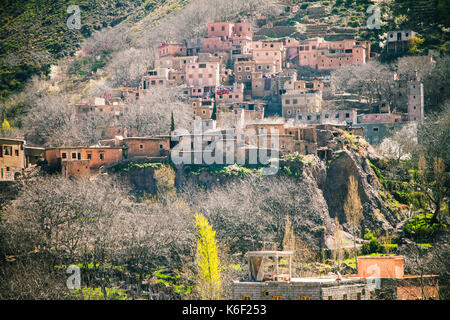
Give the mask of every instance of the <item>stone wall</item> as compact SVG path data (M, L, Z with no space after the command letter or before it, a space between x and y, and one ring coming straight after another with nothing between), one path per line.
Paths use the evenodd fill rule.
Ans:
M233 295L232 296L234 300L243 300L244 298L252 300L328 300L330 296L332 300L344 300L346 295L346 300L369 300L375 296L374 289L363 280L356 280L349 283L341 282L333 282L329 283L319 282L264 282L234 282L232 286Z

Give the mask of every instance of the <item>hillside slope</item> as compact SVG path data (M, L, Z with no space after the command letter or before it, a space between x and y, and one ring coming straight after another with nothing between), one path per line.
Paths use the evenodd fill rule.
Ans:
M63 0L59 1L45 0L27 0L23 1L3 0L0 9L0 98L22 89L25 83L33 74L48 73L51 64L55 64L59 58L72 55L78 50L83 39L91 35L93 31L114 26L124 21L136 22L167 2L166 0L101 0L83 1ZM81 12L81 30L69 29L66 24L67 20L71 14L67 13L68 5L77 4ZM185 1L179 0L180 4Z

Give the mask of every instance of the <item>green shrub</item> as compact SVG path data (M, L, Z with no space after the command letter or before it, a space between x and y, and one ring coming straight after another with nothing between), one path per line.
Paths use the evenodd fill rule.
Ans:
M364 255L374 254L379 253L384 253L385 251L383 246L370 230L366 228L366 233L363 237L367 240L371 240L369 242L364 244L361 249L361 253Z
M431 224L431 220L433 215L432 213L423 213L417 215L409 220L403 229L407 237L416 240L427 240L433 237L438 230L448 230L448 226L444 224L436 223Z

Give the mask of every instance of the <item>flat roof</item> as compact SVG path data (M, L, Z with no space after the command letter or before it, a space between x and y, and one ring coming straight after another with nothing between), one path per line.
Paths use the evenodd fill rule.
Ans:
M250 251L245 254L249 256L267 255L293 255L293 251Z
M82 146L78 147L59 147L45 148L45 150L69 149L125 149L122 147L115 147L105 146L87 147Z
M12 138L0 137L0 140L9 141L20 142L24 142L26 141L22 138Z

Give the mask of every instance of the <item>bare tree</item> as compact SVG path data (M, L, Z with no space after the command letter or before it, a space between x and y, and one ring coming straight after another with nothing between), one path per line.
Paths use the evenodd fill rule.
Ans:
M358 253L356 247L356 236L359 229L359 225L362 218L363 218L363 214L361 202L359 195L358 186L358 182L352 174L349 178L347 197L344 204L344 210L346 215L346 219L353 236L355 262L357 265L357 257Z
M125 111L123 117L119 119L119 123L131 132L136 132L137 136L160 135L166 135L170 134L171 114L173 111L176 127L190 130L191 110L189 105L175 92L164 87L165 88L156 88L151 90L137 100L129 103L125 105Z
M387 158L396 160L398 165L401 160L411 159L411 153L417 145L417 123L412 123L402 127L401 129L397 130L392 130L390 137L384 139L376 148L379 154Z

